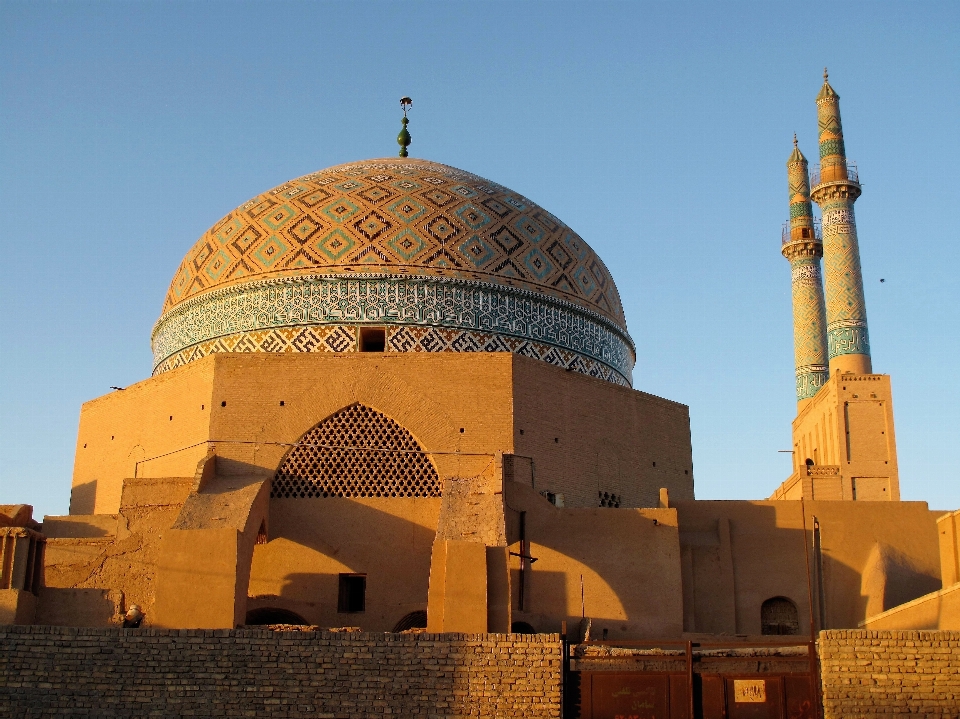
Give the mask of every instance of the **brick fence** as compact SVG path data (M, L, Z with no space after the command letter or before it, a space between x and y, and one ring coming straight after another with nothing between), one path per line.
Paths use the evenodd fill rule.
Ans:
M828 630L820 633L820 648L825 719L856 717L888 717L899 713L927 717L960 717L960 631L910 631Z
M242 630L138 630L0 626L0 717L174 717L189 716L353 719L363 717L560 717L561 647L558 635L379 634Z

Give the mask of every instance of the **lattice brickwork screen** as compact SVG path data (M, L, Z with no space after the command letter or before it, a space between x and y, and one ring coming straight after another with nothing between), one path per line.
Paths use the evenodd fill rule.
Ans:
M433 465L418 443L408 431L388 417L364 405L355 404L329 417L304 435L282 463L273 481L271 498L363 497L438 497L442 494L439 478Z

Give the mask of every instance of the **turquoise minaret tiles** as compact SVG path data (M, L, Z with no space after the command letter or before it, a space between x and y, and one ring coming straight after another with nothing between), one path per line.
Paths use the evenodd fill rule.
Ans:
M782 239L782 253L791 264L797 402L801 408L821 388L828 378L825 304L821 272L821 260L823 247L814 222L811 203L807 160L799 150L794 135L794 149L787 162L790 214L790 218Z
M814 173L812 199L821 207L825 276L827 336L830 372L872 373L866 311L853 203L862 194L856 170L846 159L839 107L839 97L829 83L825 69L823 86L817 98L819 132L820 170Z

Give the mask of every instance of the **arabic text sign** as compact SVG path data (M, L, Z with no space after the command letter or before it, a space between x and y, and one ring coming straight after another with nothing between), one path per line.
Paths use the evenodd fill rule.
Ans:
M738 679L734 681L734 701L737 703L766 703L765 679Z

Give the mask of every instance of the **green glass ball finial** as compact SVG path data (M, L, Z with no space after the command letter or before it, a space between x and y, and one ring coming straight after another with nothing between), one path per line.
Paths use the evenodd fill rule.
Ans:
M404 115L402 119L402 128L396 140L401 147L398 155L403 158L408 157L407 147L411 144L411 136L407 129L408 122L407 113L408 109L412 106L412 99L408 97L402 97L400 102Z

